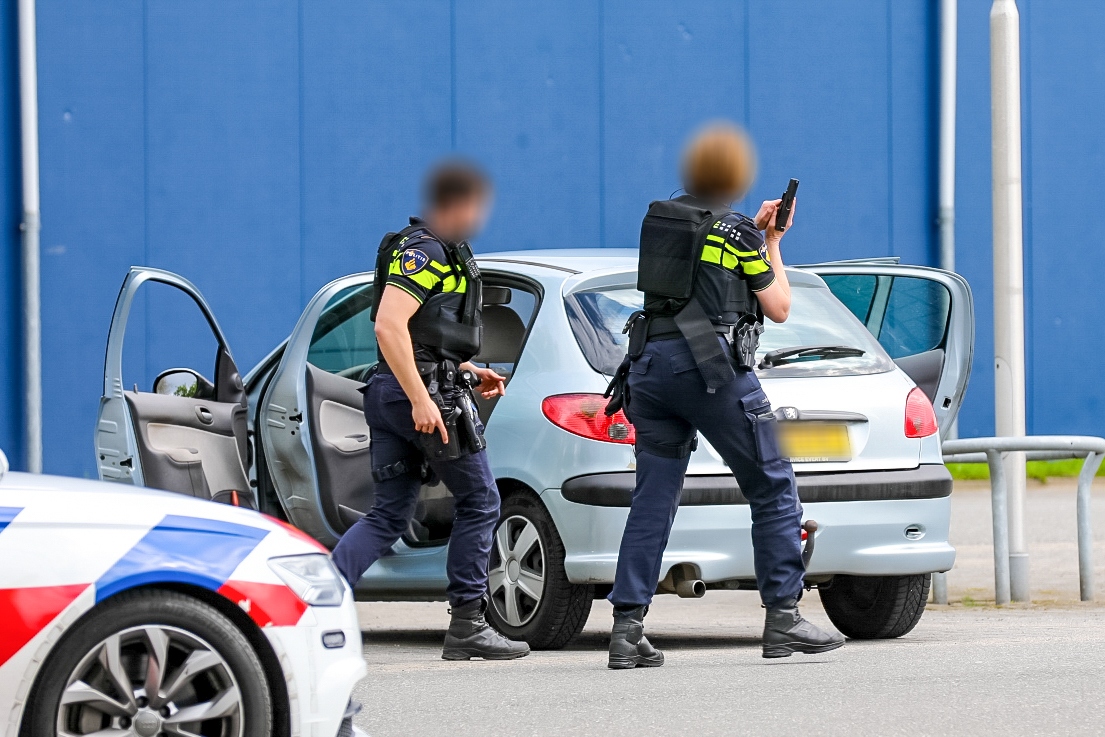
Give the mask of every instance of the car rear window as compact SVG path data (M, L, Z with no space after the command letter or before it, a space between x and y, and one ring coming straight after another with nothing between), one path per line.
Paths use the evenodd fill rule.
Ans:
M792 283L792 305L789 319L781 324L766 320L757 358L773 350L812 345L847 346L862 349L865 355L827 360L806 360L768 369L759 369L758 373L770 377L803 376L856 375L887 372L894 367L890 358L870 333L828 289L818 284ZM607 375L613 374L624 357L628 338L621 332L631 314L642 307L643 295L632 286L617 286L571 293L566 299L568 317L577 341L588 362L595 370Z

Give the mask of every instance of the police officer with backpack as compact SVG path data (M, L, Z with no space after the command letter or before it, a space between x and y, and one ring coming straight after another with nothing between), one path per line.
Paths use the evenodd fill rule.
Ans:
M751 509L755 572L761 599L767 611L763 640L763 658L787 657L794 652L821 653L842 646L842 635L824 632L798 614L804 571L800 539L802 511L790 462L781 457L776 440L775 417L753 369L764 315L779 324L788 318L792 296L779 249L783 231L774 227L778 201L764 203L754 219L731 211L728 204L748 190L754 172L751 145L743 132L729 125L715 125L697 136L686 150L683 173L685 196L652 203L642 226L638 287L645 294L644 310L631 317L629 352L611 386L608 414L623 406L636 429L636 484L620 550L613 589L609 597L615 608L608 663L611 669L661 666L665 658L645 638L643 622L659 580L664 549L678 508L684 475L700 431L732 470Z
M409 227L384 237L377 259L374 313L380 356L378 367L363 389L365 417L372 432L371 454L375 493L372 509L345 533L332 554L339 571L353 587L371 565L387 552L408 528L422 483L433 476L445 483L455 500L455 516L448 549L447 570L451 619L441 657L448 660L513 659L529 654L528 645L505 638L486 624L488 564L493 532L500 515L500 496L487 459L482 426L475 411L473 391L490 398L504 393L504 378L489 368L474 367L469 361L480 350L482 297L480 274L467 241L480 229L488 213L491 191L489 180L472 164L454 160L437 167L425 184L425 219L411 218Z

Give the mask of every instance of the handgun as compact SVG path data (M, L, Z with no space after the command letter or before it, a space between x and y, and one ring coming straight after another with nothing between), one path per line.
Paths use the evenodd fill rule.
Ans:
M785 231L788 225L794 201L799 184L799 180L791 178L787 189L782 196L777 212L775 227L777 231Z

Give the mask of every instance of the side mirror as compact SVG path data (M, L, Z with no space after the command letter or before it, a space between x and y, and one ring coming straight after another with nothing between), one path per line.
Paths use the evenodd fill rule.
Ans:
M175 368L164 371L158 375L154 382L153 392L157 394L203 399L213 399L215 395L215 387L210 381L192 369L184 368Z
M495 286L483 286L483 306L493 306L506 305L511 302L512 294L511 290L507 287Z
M0 450L0 478L2 478L9 468L8 460L2 450Z

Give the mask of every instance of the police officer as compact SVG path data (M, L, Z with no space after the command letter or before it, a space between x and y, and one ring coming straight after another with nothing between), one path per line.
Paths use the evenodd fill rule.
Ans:
M803 587L800 529L802 514L791 464L779 455L771 407L752 368L763 315L778 323L787 320L792 299L780 252L781 231L774 228L778 200L763 203L754 220L731 211L727 204L742 195L751 183L754 162L747 137L733 126L719 125L707 129L690 143L683 162L684 196L652 204L642 228L638 287L645 292L644 311L631 318L629 354L612 386L614 406L623 404L636 430L636 484L621 545L611 600L614 605L614 623L609 649L609 668L660 667L665 659L644 637L643 621L659 579L663 555L679 503L683 479L700 430L732 470L751 509L755 570L760 596L767 611L763 640L764 658L829 651L843 645L843 636L824 632L800 616L797 606Z
M332 554L338 569L351 585L399 539L411 521L424 477L430 472L447 485L456 503L447 561L448 595L452 613L442 656L446 660L511 659L528 655L528 645L504 638L485 622L489 551L500 510L500 496L483 447L483 427L473 410L471 387L490 398L504 393L504 377L468 362L480 349L482 294L479 274L466 241L480 229L490 208L490 183L478 168L456 160L440 166L427 178L425 219L411 218L410 227L384 238L377 261L375 330L381 355L378 369L363 391L365 416L372 432L372 473L376 482L373 508L345 533Z

